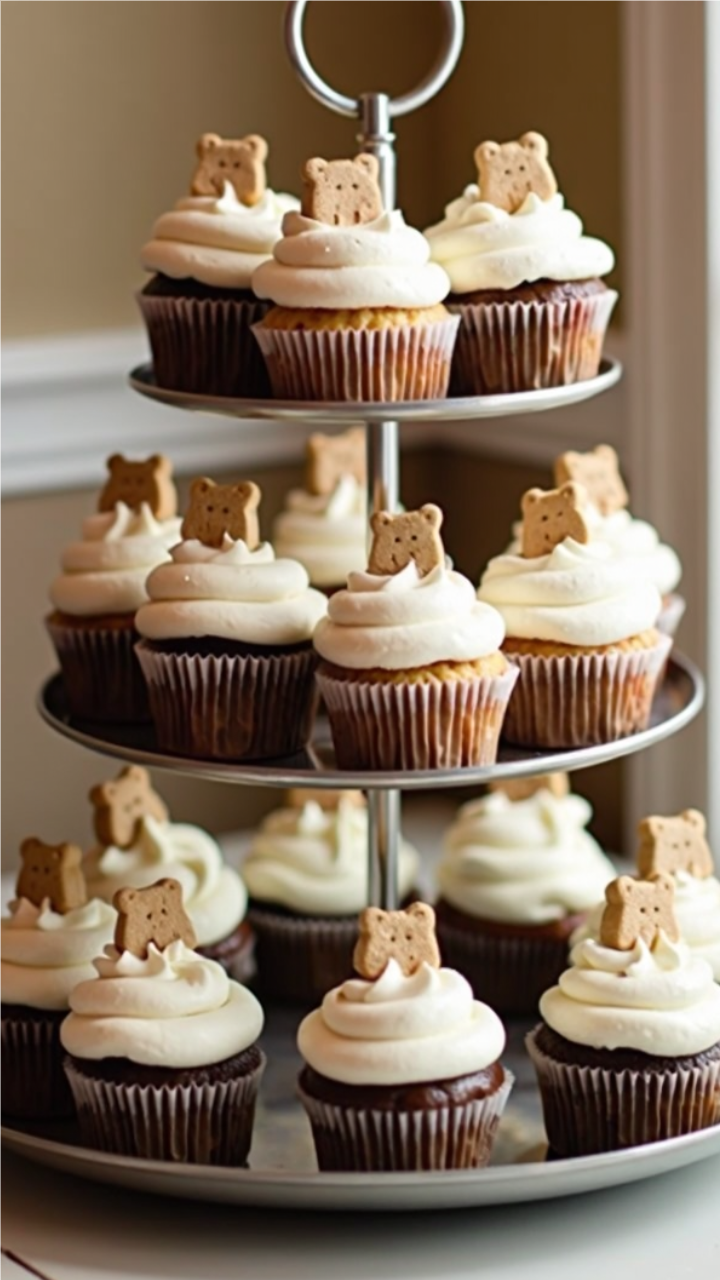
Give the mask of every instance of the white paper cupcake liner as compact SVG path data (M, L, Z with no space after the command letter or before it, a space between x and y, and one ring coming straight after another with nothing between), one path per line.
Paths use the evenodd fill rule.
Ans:
M274 397L279 398L331 401L383 401L388 402L439 399L446 395L450 376L452 354L459 323L458 317L449 317L440 321L381 329L283 330L254 325L253 330L266 363Z
M648 724L654 695L665 666L672 643L670 637L660 635L655 646L638 650L561 656L538 656L513 653L507 641L504 650L509 661L517 665L519 677L511 697L503 728L503 739L510 743L530 747L571 748L611 742L644 729Z
M361 1110L320 1101L299 1088L300 1099L309 1117L320 1171L367 1172L390 1172L480 1168L488 1164L496 1132L514 1080L512 1074L506 1070L504 1083L491 1096L462 1104L433 1109L404 1111L373 1109Z
M193 757L220 759L265 759L289 756L304 748L311 735L316 700L314 678L317 659L311 648L261 657L167 654L141 640L136 649L147 687L159 748Z
M77 1070L71 1059L65 1058L65 1070L74 1098L83 1142L93 1148L118 1154L168 1161L231 1166L241 1166L246 1163L251 1144L255 1106L260 1080L266 1065L265 1055L260 1054L260 1063L255 1069L235 1079L202 1084L153 1086L116 1083L90 1077Z
M655 625L660 632L674 638L686 610L686 602L683 596L678 593L672 593L664 598L661 612Z
M318 671L318 685L328 713L338 767L377 770L406 770L462 767L492 763L496 757L501 727L510 695L517 678L517 669L510 665L502 675L425 683L383 684L341 679Z
M695 1067L656 1071L612 1070L557 1062L537 1047L537 1028L526 1037L526 1046L537 1073L549 1146L560 1157L579 1156L629 1148L678 1136L713 1126L720 1121L720 1060Z
M153 370L158 386L190 393L223 396L268 396L269 386L266 371L252 334L252 325L260 321L270 308L267 303L252 299L185 298L140 292L136 296L147 328L153 359Z
M1 1031L2 1051L2 1113L16 1119L37 1120L58 1118L73 1114L74 1104L63 1070L64 1052L60 1044L59 1031L62 1018L48 1014L47 1018L10 1015L2 1017Z
M447 304L461 319L453 366L453 391L459 395L510 393L565 385L597 376L604 337L618 294L609 289L592 296L560 302L502 302Z
M52 614L45 622L56 651L63 677L64 690L70 714L83 720L122 723L149 722L150 712L144 682L134 650L138 635L133 626L121 627L103 627L101 618L93 627L77 627L56 619Z

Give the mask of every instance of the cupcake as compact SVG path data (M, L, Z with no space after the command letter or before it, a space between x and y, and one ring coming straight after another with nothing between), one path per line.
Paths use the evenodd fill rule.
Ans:
M439 944L445 961L467 978L476 994L483 996L500 1014L534 1014L541 994L557 981L567 962L569 938L602 896L605 886L615 876L614 868L585 828L593 812L584 798L570 793L566 773L494 784L489 794L462 806L443 840L443 854L436 871L440 897L436 905Z
M97 843L84 857L83 868L90 895L111 903L116 892L123 887L143 888L167 876L181 883L184 905L194 928L198 953L220 963L237 981L247 980L254 972L252 931L245 918L248 896L239 874L225 862L219 845L208 833L194 825L170 822L166 805L151 786L149 774L139 766L125 767L115 779L95 786L90 792Z
M114 941L95 962L96 976L76 986L70 999L71 1011L61 1026L61 1041L66 1052L65 1069L77 1109L82 1141L87 1145L122 1155L161 1160L232 1166L245 1165L250 1147L256 1097L266 1058L256 1043L263 1026L263 1012L257 1000L246 988L231 980L222 966L196 952L192 924L182 906L182 890L178 881L163 879L143 889L120 889L114 900L118 915Z
M257 939L258 985L264 997L309 1006L353 973L352 956L357 937L357 915L368 903L368 817L364 798L360 792L338 792L330 806L319 791L291 796L287 806L268 814L253 838L241 870L250 896L248 917ZM413 848L401 840L398 856L398 881L400 900L410 901L414 895L419 857Z
M479 178L446 207L444 220L426 230L433 260L447 272L451 285L447 308L461 318L453 369L453 389L462 396L529 391L577 382L597 376L606 328L618 295L602 279L615 266L612 250L603 242L585 235L580 217L566 208L548 159L548 143L540 133L528 132L517 141L505 143L482 142L474 152Z
M259 396L268 394L267 375L250 328L269 309L253 295L249 282L256 268L269 257L280 235L283 215L300 204L293 196L275 193L266 186L265 164L268 148L264 139L255 135L232 141L211 133L202 136L197 145L198 164L191 183L190 195L180 199L173 210L160 216L141 254L142 268L154 274L137 297L151 344L155 379L160 387L191 393L222 396Z
M365 568L367 550L366 438L364 428L353 428L337 436L315 433L307 442L305 488L291 490L286 497L284 509L275 521L272 540L277 555L298 560L308 572L310 583L328 596L343 588L349 572Z
M112 907L96 899L88 901L81 869L81 850L72 844L47 845L31 837L21 844L22 867L17 881L16 896L1 924L3 1114L18 1120L50 1120L73 1113L73 1102L63 1072L59 1030L69 1008L69 997L75 986L93 975L92 960L113 935L116 914Z
M429 261L430 248L420 232L407 226L400 211L383 211L376 157L364 153L353 160L308 160L303 171L304 187L302 213L288 212L283 221L283 236L274 247L273 258L257 268L251 284L257 296L276 305L253 328L268 369L274 397L326 401L404 401L441 399L446 393L458 321L441 305L450 285L444 269Z
M613 741L647 727L653 699L672 641L655 628L661 605L660 594L636 556L621 558L607 542L592 538L585 516L587 491L571 481L555 491L530 490L523 496L522 554L505 554L491 560L481 579L478 597L501 612L507 633L502 651L520 672L502 730L506 741L528 747L572 748Z
M623 1149L688 1133L720 1123L720 987L714 983L710 965L681 942L673 910L674 888L672 877L662 873L643 881L624 876L608 885L598 941L589 937L572 948L569 967L540 1001L541 1022L528 1037L527 1046L537 1072L550 1150L561 1158Z
M315 706L313 632L327 605L322 594L310 588L307 572L297 561L276 558L271 545L259 541L257 511L261 493L255 484L217 485L205 478L192 482L190 506L182 525L183 541L172 550L172 562L151 573L147 583L149 602L138 611L135 624L142 639L136 649L146 683L160 749L194 757L233 760L289 756L305 747L310 737Z
M305 1064L299 1078L299 1095L311 1124L319 1168L323 1171L384 1172L477 1168L488 1164L497 1127L513 1081L500 1059L505 1046L505 1030L492 1008L474 999L470 986L458 972L442 967L433 929L434 915L431 907L417 902L405 911L385 912L372 907L362 912L354 963L359 976L326 994L321 1006L303 1019L298 1032L298 1047Z
M176 497L169 460L157 454L142 462L130 462L121 455L113 455L107 462L109 477L98 499L98 512L82 521L82 538L63 549L61 560L62 573L53 581L49 594L53 609L45 622L60 662L68 711L77 718L94 721L131 722L150 719L146 692L133 647L138 638L134 624L134 612L147 600L145 581L150 570L169 559L169 550L180 538L180 521L176 516Z
M395 515L383 511L372 515L373 540L367 572L349 574L347 589L336 593L328 603L328 616L318 624L314 643L321 660L317 681L328 712L338 767L383 770L452 768L493 763L502 722L517 672L499 650L505 630L498 611L477 601L470 581L448 567L439 531L443 513L431 503L417 511Z

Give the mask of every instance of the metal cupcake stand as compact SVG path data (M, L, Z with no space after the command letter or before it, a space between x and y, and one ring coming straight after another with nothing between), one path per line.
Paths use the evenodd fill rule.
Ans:
M82 1149L63 1136L4 1127L2 1141L29 1157L62 1170L110 1183L189 1198L281 1207L361 1210L445 1208L518 1202L574 1194L649 1177L720 1152L720 1127L627 1151L545 1163L537 1097L522 1049L522 1028L511 1028L507 1059L519 1080L500 1129L497 1163L484 1170L409 1174L320 1174L314 1168L306 1122L292 1096L296 1063L291 1050L297 1013L272 1017L270 1057L276 1073L268 1082L269 1097L258 1118L251 1170L235 1170L136 1160ZM681 730L701 711L705 685L697 667L675 651L653 707L648 729L614 743L567 751L545 752L502 747L496 764L484 767L398 773L349 771L336 767L328 727L321 721L306 752L285 760L237 764L185 758L159 752L150 728L101 728L74 721L67 712L61 676L53 676L39 693L38 708L45 721L62 735L103 754L214 781L269 787L359 788L367 792L369 813L369 900L391 909L397 904L397 869L401 792L464 786L558 770L577 770L645 749ZM138 392L179 409L215 412L244 419L267 419L344 427L363 421L367 429L368 511L398 507L400 423L472 421L541 411L580 402L613 386L622 375L619 363L606 358L597 378L566 387L522 393L399 404L357 404L221 398L167 391L155 384L151 365L135 369L129 381ZM441 0L445 27L443 47L428 74L413 91L393 99L379 92L348 98L325 83L309 61L302 37L307 0L286 5L285 37L290 59L310 95L335 112L360 121L359 148L377 156L385 208L394 209L396 168L392 121L424 105L442 88L454 69L463 45L464 24L461 0Z

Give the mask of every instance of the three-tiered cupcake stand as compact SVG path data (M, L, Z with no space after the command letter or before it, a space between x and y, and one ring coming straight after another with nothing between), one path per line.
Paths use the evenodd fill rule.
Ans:
M309 1130L293 1091L297 1067L293 1035L299 1014L270 1012L266 1042L270 1068L262 1087L250 1169L229 1169L138 1160L87 1150L60 1134L4 1126L2 1139L11 1148L52 1167L100 1181L181 1197L279 1207L368 1210L445 1208L517 1202L568 1195L645 1178L720 1153L720 1127L622 1152L545 1163L539 1102L532 1069L522 1050L523 1027L511 1025L506 1060L518 1079L501 1124L494 1164L478 1171L394 1174L325 1174L315 1172ZM73 720L67 712L61 676L55 674L41 690L38 705L41 716L53 729L87 748L125 760L214 781L279 788L356 788L367 792L369 816L369 900L389 909L397 905L397 864L401 792L477 786L486 782L560 770L574 771L647 748L682 729L699 713L705 697L702 675L688 659L674 651L646 730L609 744L552 752L501 747L497 763L490 766L410 772L372 772L337 769L327 725L320 719L308 750L292 758L254 763L231 763L179 757L158 751L150 727L92 727ZM179 409L215 412L245 420L272 420L342 428L363 421L367 430L368 510L396 509L399 501L399 424L482 420L559 408L597 395L620 380L619 362L605 358L597 378L570 386L522 393L395 404L357 404L221 398L175 392L156 386L150 365L134 370L129 382L138 392ZM395 175L392 120L425 104L443 85L455 68L463 43L463 16L461 0L442 0L446 42L433 68L414 91L394 100L381 93L364 94L357 100L337 93L321 79L307 58L301 33L307 0L287 4L286 39L291 60L308 91L330 109L361 121L360 148L378 157L385 208L395 208Z

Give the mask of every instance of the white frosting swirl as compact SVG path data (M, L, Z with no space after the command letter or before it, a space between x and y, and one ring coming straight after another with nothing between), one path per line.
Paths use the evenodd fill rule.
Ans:
M184 904L195 929L198 946L210 946L231 934L244 917L247 904L246 890L238 873L225 863L219 846L208 833L193 825L158 821L149 815L141 819L138 837L129 848L99 847L89 852L84 861L84 872L89 895L111 902L116 890L126 887L143 888L153 884L161 877L175 878L182 886Z
M261 1006L249 990L230 980L220 964L202 957L177 940L161 952L151 943L145 960L109 945L95 963L98 976L75 987L70 1002L72 1011L61 1027L61 1041L66 1050L78 1058L95 1060L118 1057L143 1065L182 1069L217 1064L245 1050L257 1040L264 1022Z
M314 640L316 648L322 657L338 666L358 670L369 669L402 670L447 661L473 661L497 651L504 637L502 618L496 610L477 602L472 584L464 576L444 566L439 566L424 577L420 577L414 562L410 562L399 574L386 576L357 571L349 575L348 588L333 595L328 603L328 617L319 623Z
M444 839L443 855L436 872L442 897L456 908L478 918L511 924L542 925L591 908L603 894L605 886L616 875L613 867L593 838L583 829L593 812L584 798L573 794L562 797L554 797L548 789L515 803L500 791L463 805Z
M162 215L155 223L151 239L141 250L142 268L176 279L191 279L209 286L249 290L253 271L272 254L273 247L281 234L282 217L288 212L299 207L299 202L292 196L267 189L259 202L251 207L240 202L231 183L225 182L223 196L184 197L177 202L173 211Z
M450 279L453 292L461 294L486 289L512 289L522 284L546 279L564 282L588 279L607 274L614 266L613 252L603 241L583 235L583 225L577 214L565 209L563 195L557 194L545 201L530 191L520 208L512 214L482 199L478 185L470 184L461 195L446 207L444 220L425 231L434 261L442 264Z
M495 607L503 615L507 636L589 647L606 645L629 638L654 626L661 608L660 593L644 572L637 558L620 559L607 543L589 541L586 545L567 538L546 555L534 558L505 554L491 560L482 577L477 598Z
M326 607L325 597L309 587L308 573L298 562L286 559L276 560L272 547L266 542L251 552L243 541L234 541L226 534L221 549L209 547L196 540L187 540L172 549L172 563L160 566L148 578L146 589L151 602L139 610L135 625L140 634L152 640L209 636L252 644L285 645L309 640Z
M354 978L327 993L321 1007L304 1018L298 1030L298 1049L307 1063L315 1070L329 1079L352 1085L399 1085L455 1078L484 1069L498 1060L505 1046L505 1031L497 1015L487 1006L475 1000L467 980L453 970L422 965L412 976L405 977L394 959L374 983Z
M367 223L351 227L327 225L298 213L288 213L283 220L283 238L275 245L272 258L261 265L253 275L252 286L257 296L285 307L344 309L395 307L400 308L428 308L442 302L449 290L448 275L439 265L430 262L430 248L422 233L406 225L401 212L396 210Z
M324 810L312 800L300 808L284 808L267 815L253 839L241 871L251 897L261 902L277 904L306 915L332 916L353 915L368 904L367 860L368 832L368 811L343 798L335 811ZM400 899L414 886L419 859L415 850L403 840L399 849L398 880Z
M61 558L62 574L52 582L49 595L54 607L69 615L82 616L134 613L147 599L145 584L149 571L169 558L169 550L180 538L180 517L158 522L145 502L135 511L119 501L112 511L93 514L82 521L82 540L74 542L63 550Z
M342 476L330 495L314 495L300 489L292 489L286 496L286 508L276 519L273 530L273 543L277 556L297 559L307 570L311 584L323 588L334 587L345 582L350 572L363 569L367 561L366 543L367 533L366 493L352 476Z
M571 952L571 967L560 976L559 985L546 992L540 1000L540 1012L547 1025L571 1042L599 1049L628 1049L665 1057L679 1057L698 1054L720 1042L720 986L714 983L709 963L690 952L685 943L671 943L662 931L651 951L641 939L630 952L606 947L589 937L578 943Z
M77 984L93 976L93 960L113 936L117 914L112 907L96 899L63 914L53 911L47 899L38 907L23 897L9 904L10 915L1 920L2 996L4 1002L23 1005L42 1010L61 1011L68 1008L69 995Z

